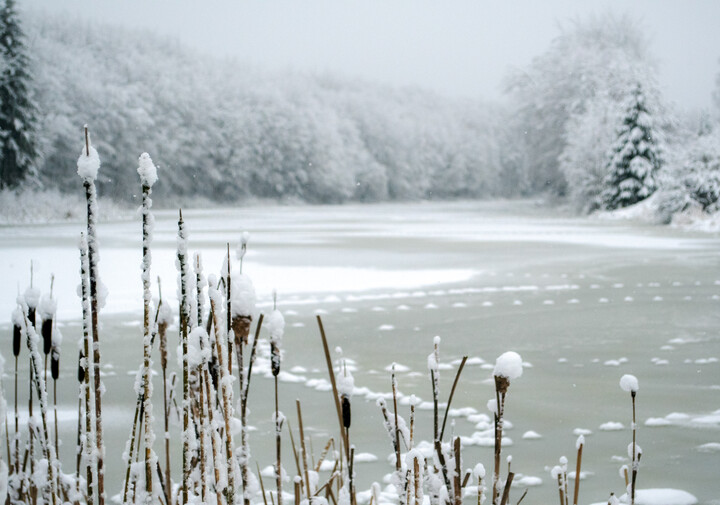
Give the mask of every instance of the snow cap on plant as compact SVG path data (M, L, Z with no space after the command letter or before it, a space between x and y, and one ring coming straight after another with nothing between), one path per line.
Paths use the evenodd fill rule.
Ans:
M248 231L243 231L241 234L240 241L236 252L238 260L242 261L247 251L247 243L248 245L250 235Z
M626 374L621 377L620 382L620 386L624 391L629 392L634 396L638 392L639 386L638 379L634 375Z
M510 381L520 377L522 374L522 359L518 353L511 351L504 353L497 358L493 373L498 391L501 393L505 393L510 384Z
M158 178L157 174L157 170L148 153L142 153L139 158L139 164L137 171L141 179L142 185L145 186L152 187Z
M96 180L100 166L100 159L98 154L94 147L89 142L83 146L82 151L77 162L77 172L84 182L93 182Z
M232 278L232 317L252 317L255 311L256 299L255 289L251 279L248 275L236 273Z

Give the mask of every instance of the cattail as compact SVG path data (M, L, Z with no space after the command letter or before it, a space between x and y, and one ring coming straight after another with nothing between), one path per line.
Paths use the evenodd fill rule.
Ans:
M621 377L620 382L620 388L631 394L632 406L632 441L628 448L628 454L632 462L632 470L630 488L630 504L634 505L635 499L636 479L639 466L639 462L642 452L636 441L636 433L637 429L636 416L636 396L639 389L639 384L637 378L632 375L626 374Z
M522 376L522 358L516 353L511 351L503 354L497 358L493 373L496 389L496 395L494 407L495 433L495 441L492 504L497 505L498 489L500 474L500 463L502 444L502 435L505 397L511 381Z
M276 484L278 505L282 505L282 475L281 452L281 436L284 417L279 409L278 376L280 372L281 360L281 344L284 333L285 322L282 314L277 308L277 293L273 292L274 309L269 318L267 326L270 335L271 357L271 370L274 377L275 395L275 412L274 416L276 440ZM245 251L241 249L243 256Z
M53 446L50 444L47 423L47 405L48 407L46 384L41 374L40 355L37 346L39 338L35 330L31 325L28 318L25 322L24 328L27 338L27 345L30 355L33 372L33 381L39 401L40 406L41 424L41 430L40 445L44 456L48 462L48 488L44 494L49 494L51 503L55 505L58 503L57 483L55 475L57 461Z
M60 366L60 350L62 339L62 335L58 328L52 332L51 353L51 376L53 380L53 400L54 430L55 452L59 457L58 417L57 410L57 382L59 378Z
M182 504L188 504L188 487L191 469L190 428L190 407L191 403L189 387L188 352L188 331L190 311L189 300L189 275L187 261L187 237L181 209L179 212L177 246L177 266L179 271L180 325L180 331L182 351L183 409L183 458L182 489Z
M22 314L21 309L17 308L12 312L13 330L13 354L16 359L19 356L21 347L21 322Z
M153 415L151 370L152 366L151 353L151 335L152 331L150 322L151 284L151 253L150 249L154 224L154 217L151 212L152 202L150 196L152 192L152 187L157 180L157 170L150 157L147 153L143 153L139 158L137 171L141 179L142 193L142 246L143 258L142 262L143 306L143 324L144 328L143 345L143 391L145 466L145 490L148 500L157 501L159 494L158 490L153 488L153 484L156 462L156 457L152 448L155 437L153 430Z
M100 165L100 161L97 151L91 146L87 126L85 126L85 144L77 163L77 173L82 179L86 194L87 208L87 239L89 271L88 270L91 328L93 355L93 373L95 397L94 409L96 450L94 458L97 462L98 486L98 505L104 505L105 501L104 478L104 463L105 449L103 437L101 398L102 389L100 375L100 352L98 324L98 312L104 306L105 294L105 289L99 277L98 267L99 257L98 243L96 235L97 209L97 197L95 183Z
M233 438L230 425L233 414L233 394L231 385L232 379L225 362L225 356L227 356L227 344L228 338L227 333L223 334L220 324L221 306L221 295L215 287L216 281L213 275L208 278L208 290L215 333L215 351L219 364L219 381L222 398L222 411L224 419L225 437L225 456L227 464L227 485L224 490L228 503L234 503L235 497L235 487L234 468L235 460L233 454Z
M89 283L89 274L90 270L88 256L88 245L85 235L81 233L79 246L81 263L80 274L80 295L82 303L83 325L83 348L80 366L83 370L83 387L85 394L85 442L84 446L86 466L86 491L88 503L94 503L93 494L93 469L94 465L92 456L94 448L92 418L93 414L91 392L91 370L92 356L90 352L92 333L90 292Z
M158 302L158 329L159 345L163 383L163 406L164 428L165 452L165 490L170 498L172 492L170 456L169 413L167 370L168 359L167 344L167 330L172 321L173 316L169 304L163 303L160 279L159 276L157 280L158 284L159 299Z
M52 298L52 294L42 297L39 308L42 320L41 333L43 340L43 351L47 360L47 356L50 352L52 347L52 338L54 318L57 307L57 302Z

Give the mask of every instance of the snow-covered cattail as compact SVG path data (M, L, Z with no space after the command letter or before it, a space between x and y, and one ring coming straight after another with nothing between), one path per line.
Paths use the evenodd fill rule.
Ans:
M57 304L50 293L50 295L42 296L39 307L40 313L42 319L41 332L43 340L43 351L46 356L50 353L52 345L52 338L54 317L57 308Z
M351 399L354 388L354 379L351 372L347 367L344 360L338 375L338 384L337 386L341 401L342 410L343 424L346 429L349 429L351 422Z
M21 347L21 324L23 315L21 309L17 308L12 312L13 332L13 355L17 358L19 355Z
M510 381L520 377L522 374L522 359L518 353L510 351L504 353L497 358L493 373L496 389L496 397L494 403L488 402L488 407L494 410L495 432L494 457L493 488L492 500L494 504L498 495L498 489L500 477L500 463L502 448L502 439L504 408L505 399L507 391L510 385Z
M636 398L639 387L638 379L634 375L626 374L620 378L620 386L623 391L630 392L632 403L632 441L628 448L628 454L632 462L632 468L630 488L630 501L631 505L635 504L635 497L636 481L641 451L636 442L636 433L637 429L636 416Z
M152 398L153 391L151 378L152 366L151 354L152 338L152 330L150 321L151 285L151 255L150 246L152 241L154 218L151 211L152 203L152 187L158 178L157 170L150 157L146 152L139 156L137 172L140 177L142 192L142 252L143 256L141 268L142 272L141 277L143 288L143 324L144 328L143 343L143 403L144 425L145 467L145 491L148 500L159 501L159 490L154 488L153 484L155 471L156 457L152 447L155 437L153 429L154 422Z
M232 276L232 298L231 302L232 310L232 329L235 335L234 342L236 346L243 344L247 344L249 335L251 322L256 309L256 296L254 286L249 276L245 274L239 273Z
M40 300L40 292L36 287L35 289L32 285L27 288L24 294L24 302L27 308L27 315L30 322L34 327L36 324L36 313Z
M282 313L276 308L277 304L277 296L274 292L274 302L275 308L268 319L267 328L270 335L271 358L272 372L273 376L277 376L280 372L281 358L281 345L284 334L285 322Z
M94 408L96 450L94 459L97 463L98 487L98 505L104 505L105 501L104 474L104 462L105 450L103 432L101 400L102 390L100 375L100 356L98 315L99 309L105 305L106 291L100 279L98 270L99 254L96 227L98 215L95 181L100 167L100 159L97 152L90 143L88 129L85 125L85 143L77 162L77 172L83 181L87 204L87 252L89 268L88 275L92 343L93 355L92 359L95 397Z

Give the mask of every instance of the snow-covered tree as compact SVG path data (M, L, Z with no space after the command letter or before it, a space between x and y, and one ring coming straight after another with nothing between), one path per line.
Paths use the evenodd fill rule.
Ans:
M568 194L573 204L582 212L591 212L602 207L602 195L612 146L616 136L616 127L620 120L621 110L617 103L604 93L587 103L586 109L583 113L574 115L569 119L566 129L566 145L560 157L560 168L568 184Z
M0 189L14 187L23 181L36 175L35 162L38 154L34 137L37 123L37 109L32 97L32 78L29 66L30 60L28 56L23 33L14 0L5 0L0 8Z
M709 131L703 131L698 135L684 140L681 146L674 146L669 165L662 178L663 193L660 203L660 210L664 218L669 221L673 214L691 209L697 209L709 213L720 211L720 131L715 124L715 128Z
M566 181L559 167L559 158L567 143L567 125L571 117L583 114L589 102L601 93L614 100L622 100L632 82L645 82L652 77L654 70L646 38L632 19L607 13L599 16L573 20L561 27L561 32L546 51L534 58L529 66L513 71L507 79L507 89L516 107L513 125L515 132L514 150L519 143L525 151L523 166L513 168L525 170L530 192L545 191L561 194L566 192Z
M662 135L657 125L657 118L653 117L654 109L650 103L642 84L637 83L631 91L612 151L612 157L607 166L607 173L605 179L605 188L602 194L603 207L611 210L632 205L650 196L658 187L657 174L663 162L661 143Z

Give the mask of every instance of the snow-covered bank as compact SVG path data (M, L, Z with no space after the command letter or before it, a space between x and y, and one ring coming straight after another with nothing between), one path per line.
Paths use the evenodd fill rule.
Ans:
M86 202L81 190L72 194L62 193L56 190L40 190L27 189L19 191L5 190L0 192L0 225L39 224L66 222L76 222L86 220ZM101 219L105 221L128 218L135 212L107 198L100 201Z
M664 194L656 193L650 197L632 206L611 211L599 211L592 214L592 218L605 221L632 221L653 224L666 224L679 229L712 233L720 233L720 212L707 213L696 207L690 207L685 210L669 215L663 208Z

